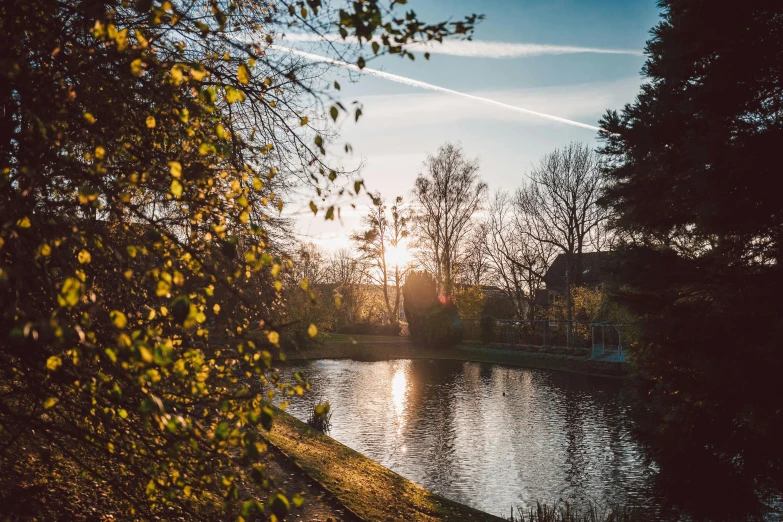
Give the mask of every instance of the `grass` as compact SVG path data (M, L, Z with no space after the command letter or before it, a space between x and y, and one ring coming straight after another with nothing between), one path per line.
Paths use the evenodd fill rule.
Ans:
M324 335L327 342L332 341L336 341L343 342L347 341L366 342L407 342L409 338L401 336L368 335L347 334L333 333L328 333Z
M568 503L564 502L552 506L539 504L533 509L524 510L518 508L516 514L512 511L511 515L506 522L638 522L648 519L638 513L621 507L613 507L601 508L593 504L580 508L575 507Z
M367 522L418 521L425 522L448 521L473 521L502 522L503 519L449 500L434 494L323 434L309 428L306 424L283 412L278 412L272 430L264 435L267 440L281 451L307 474L333 495L350 511Z

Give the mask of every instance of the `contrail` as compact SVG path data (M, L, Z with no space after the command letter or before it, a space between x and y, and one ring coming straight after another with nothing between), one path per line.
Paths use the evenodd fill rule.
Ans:
M524 108L490 99L446 88L394 74L366 67L360 69L357 65L334 59L278 45L269 45L273 49L288 52L312 61L326 63L407 85L433 91L441 92L474 100L519 112L578 127L600 132L607 133L604 129L572 120Z
M445 40L441 42L414 42L406 44L406 48L414 51L465 57L476 57L502 59L546 55L579 54L587 53L643 56L643 51L634 49L618 49L572 46L544 44L524 43L472 40ZM282 35L282 39L292 42L308 42L317 43L322 42L352 44L356 42L355 38L344 39L340 35L332 34L321 35L304 33L289 33Z

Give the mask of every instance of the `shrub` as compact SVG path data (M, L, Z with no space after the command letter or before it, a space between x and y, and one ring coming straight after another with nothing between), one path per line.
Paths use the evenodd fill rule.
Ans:
M495 324L495 320L492 316L486 315L482 315L480 322L480 340L484 343L488 343L492 342L493 332Z
M327 434L331 426L331 415L332 415L330 403L325 401L313 404L306 424L312 428Z
M409 331L414 342L442 348L453 346L461 341L463 333L463 325L458 313L457 307L453 300L446 298L438 299L436 294L435 283L431 275L425 272L412 272L406 279L403 289L405 314L408 320Z

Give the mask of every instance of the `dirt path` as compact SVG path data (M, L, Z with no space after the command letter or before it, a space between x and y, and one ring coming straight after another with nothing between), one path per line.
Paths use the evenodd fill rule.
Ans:
M297 493L304 497L304 502L300 508L292 507L290 512L285 521L320 522L362 522L362 520L349 512L336 498L308 476L275 447L270 446L270 450L264 460L269 475L273 480L276 487L285 492L286 496L290 499Z

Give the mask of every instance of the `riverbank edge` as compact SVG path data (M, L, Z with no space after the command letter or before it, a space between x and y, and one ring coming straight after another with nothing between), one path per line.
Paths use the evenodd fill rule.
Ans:
M444 498L416 484L322 433L309 428L306 424L278 409L271 430L263 433L264 438L302 471L337 499L349 512L367 522L415 520L425 522L473 521L502 522L501 518Z
M401 359L457 360L471 362L500 364L514 366L554 370L611 378L629 378L625 363L599 361L577 356L530 352L519 350L510 350L477 343L463 343L447 350L438 350L419 347L406 340L372 341L363 341L359 335L352 341L326 341L305 349L286 352L286 361L294 361L324 359L350 359L360 361L375 361Z

